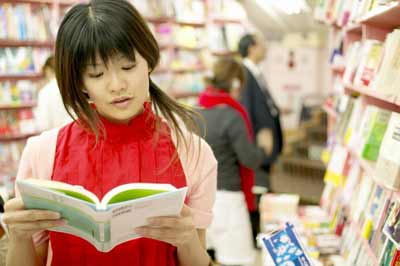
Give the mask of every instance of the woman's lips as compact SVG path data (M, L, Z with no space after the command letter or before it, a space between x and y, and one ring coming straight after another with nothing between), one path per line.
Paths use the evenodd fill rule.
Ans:
M116 107L122 109L127 108L131 102L133 98L130 98L126 97L128 98L123 98L117 99L112 101L112 104Z

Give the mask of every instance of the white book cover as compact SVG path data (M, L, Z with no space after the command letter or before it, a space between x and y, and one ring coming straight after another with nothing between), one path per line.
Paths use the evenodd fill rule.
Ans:
M389 124L381 145L379 156L377 161L375 177L383 182L387 186L394 188L400 188L400 175L399 177L400 169L400 114L393 112L389 122Z
M55 231L62 232L74 235L86 240L101 252L108 252L118 245L125 242L140 237L133 232L135 228L147 225L147 219L152 217L171 216L178 216L183 206L186 194L187 187L177 189L170 184L155 184L137 183L121 185L111 190L100 200L91 192L83 188L59 182L33 179L17 180L17 185L26 209L41 209L59 212L62 218L68 221L67 225L51 229Z

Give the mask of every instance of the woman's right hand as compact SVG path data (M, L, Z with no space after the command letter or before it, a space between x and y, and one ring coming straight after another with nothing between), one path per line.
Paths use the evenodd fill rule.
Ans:
M56 212L43 210L25 210L23 202L21 198L15 198L6 202L4 207L3 222L8 225L8 230L10 239L15 240L31 240L33 235L38 232L54 227L65 225L66 221L61 219L60 214Z

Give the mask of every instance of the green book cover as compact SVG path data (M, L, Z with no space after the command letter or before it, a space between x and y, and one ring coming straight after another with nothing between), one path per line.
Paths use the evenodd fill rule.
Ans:
M391 261L393 256L396 249L396 248L392 241L388 239L387 244L385 245L382 257L379 263L380 266L389 266L391 265Z
M382 141L387 129L389 120L390 120L391 112L386 110L379 110L374 116L371 122L372 124L365 143L362 150L362 157L370 161L376 161L378 158L381 145Z

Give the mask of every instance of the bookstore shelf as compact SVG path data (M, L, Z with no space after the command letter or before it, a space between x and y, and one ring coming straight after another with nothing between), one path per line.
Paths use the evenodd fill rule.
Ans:
M345 145L346 148L353 158L357 159L359 162L361 167L365 172L373 175L375 167L374 163L373 162L369 162L366 160L360 157L360 155L347 145ZM374 181L376 181L375 179Z
M340 29L343 28L339 25L338 24L336 20L330 20L332 21L328 21L325 23L332 27L336 29Z
M238 19L230 18L213 18L211 19L213 23L220 24L231 23L238 24L242 24L242 20Z
M200 93L201 92L192 92L188 91L188 92L183 91L181 92L177 91L174 91L170 92L171 96L175 98L176 99L181 99L193 97L198 97Z
M185 26L201 28L206 27L206 23L204 22L192 22L178 21L174 21L174 23L181 26Z
M376 27L388 29L393 29L399 26L400 24L399 18L400 16L400 1L396 1L391 4L388 5L381 8L377 8L377 10L374 10L367 14L361 19L360 18L360 23L366 24L369 25Z
M31 73L27 74L13 74L5 75L1 74L0 77L0 82L3 81L10 81L27 80L36 81L40 80L43 76L42 74L38 73Z
M0 0L0 4L2 3L6 3L25 4L37 4L58 5L62 7L67 7L77 3L81 1L71 0Z
M24 140L30 137L35 136L41 134L38 132L33 132L35 133L25 134L17 134L10 136L0 136L0 142L9 142L13 141Z
M400 112L400 103L398 97L393 95L391 96L387 95L387 96L381 94L381 93L373 91L367 87L363 86L357 87L349 84L345 84L346 93L351 94L359 94L368 97L371 104L375 105L384 109L391 110L391 111Z
M238 52L234 51L230 51L228 50L226 51L211 51L211 54L215 56L233 56L238 55Z
M45 41L25 40L16 40L4 39L0 39L0 47L45 47L50 48L54 47L55 43L54 41Z
M153 72L154 74L158 74L167 73L170 71L168 68L162 67L160 68L156 68Z
M371 259L374 266L379 266L378 258L376 256L372 248L368 242L362 235L360 228L361 228L359 224L353 221L352 223L351 221L351 227L356 233L358 237L362 242L363 247L367 250L368 256Z
M35 102L31 102L29 103L11 104L1 104L0 102L0 111L3 110L21 109L33 108L38 104Z
M191 51L198 52L206 48L207 47L191 47L179 45L176 45L172 46L173 48L182 50Z
M361 34L362 32L362 28L361 24L357 23L356 23L349 25L345 26L344 31L344 32L349 33L354 33Z
M397 249L400 249L400 248L396 243L396 242L391 235L386 233L387 232L383 232L387 238L397 246Z
M176 74L181 74L197 72L202 72L206 70L206 67L202 66L197 66L199 67L190 67L186 68L172 69L172 71Z
M385 240L390 238L392 242L399 243L398 236L385 234L389 218L396 214L390 206L400 200L400 190L397 185L399 174L386 169L386 164L397 171L399 168L396 150L398 141L397 136L400 120L400 99L397 87L397 66L390 62L397 57L400 21L400 1L375 1L365 0L353 1L359 5L345 5L352 1L342 0L335 6L324 5L314 13L316 17L331 26L332 53L331 64L335 62L346 62L345 72L337 67L331 66L332 87L334 91L323 107L329 118L328 123L331 141L328 141L328 150L332 151L328 165L329 170L350 180L343 191L340 184L327 185L325 189L326 197L320 202L329 211L338 210L341 217L348 218L346 211L340 210L344 205L340 201L342 196L351 198L351 208L355 208L356 217L360 217L368 211L372 217L368 220L354 221L347 220L348 232L344 237L346 242L342 255L356 244L362 247L348 259L347 264L358 266L371 265L396 265L400 260L399 251L393 252ZM341 218L332 217L340 226ZM382 208L380 213L373 208ZM351 144L344 144L344 138ZM349 189L355 189L354 195ZM395 223L399 224L398 215ZM341 193L351 193L345 196ZM334 112L339 108L341 112ZM326 4L330 1L321 1ZM338 28L337 24L344 26ZM330 203L336 201L337 205ZM333 17L327 17L334 13Z
M353 22L345 27L338 25L336 20L325 20L321 19L317 20L317 21L327 25L331 26L336 29L341 30L342 28L345 32L362 33L362 24L373 26L379 28L390 29L394 29L400 25L399 21L400 11L400 1L395 1L390 4L380 7L376 8L376 10L371 11L363 16L363 17L357 20L357 22Z
M146 17L145 20L151 23L158 24L168 23L175 20L173 19L175 18L165 17Z
M393 192L400 195L400 190L394 188L389 186L376 178L375 173L375 162L371 162L367 160L364 159L352 149L346 145L345 146L346 148L353 158L355 158L359 163L364 172L369 174L372 178L374 182L382 188L391 192Z

